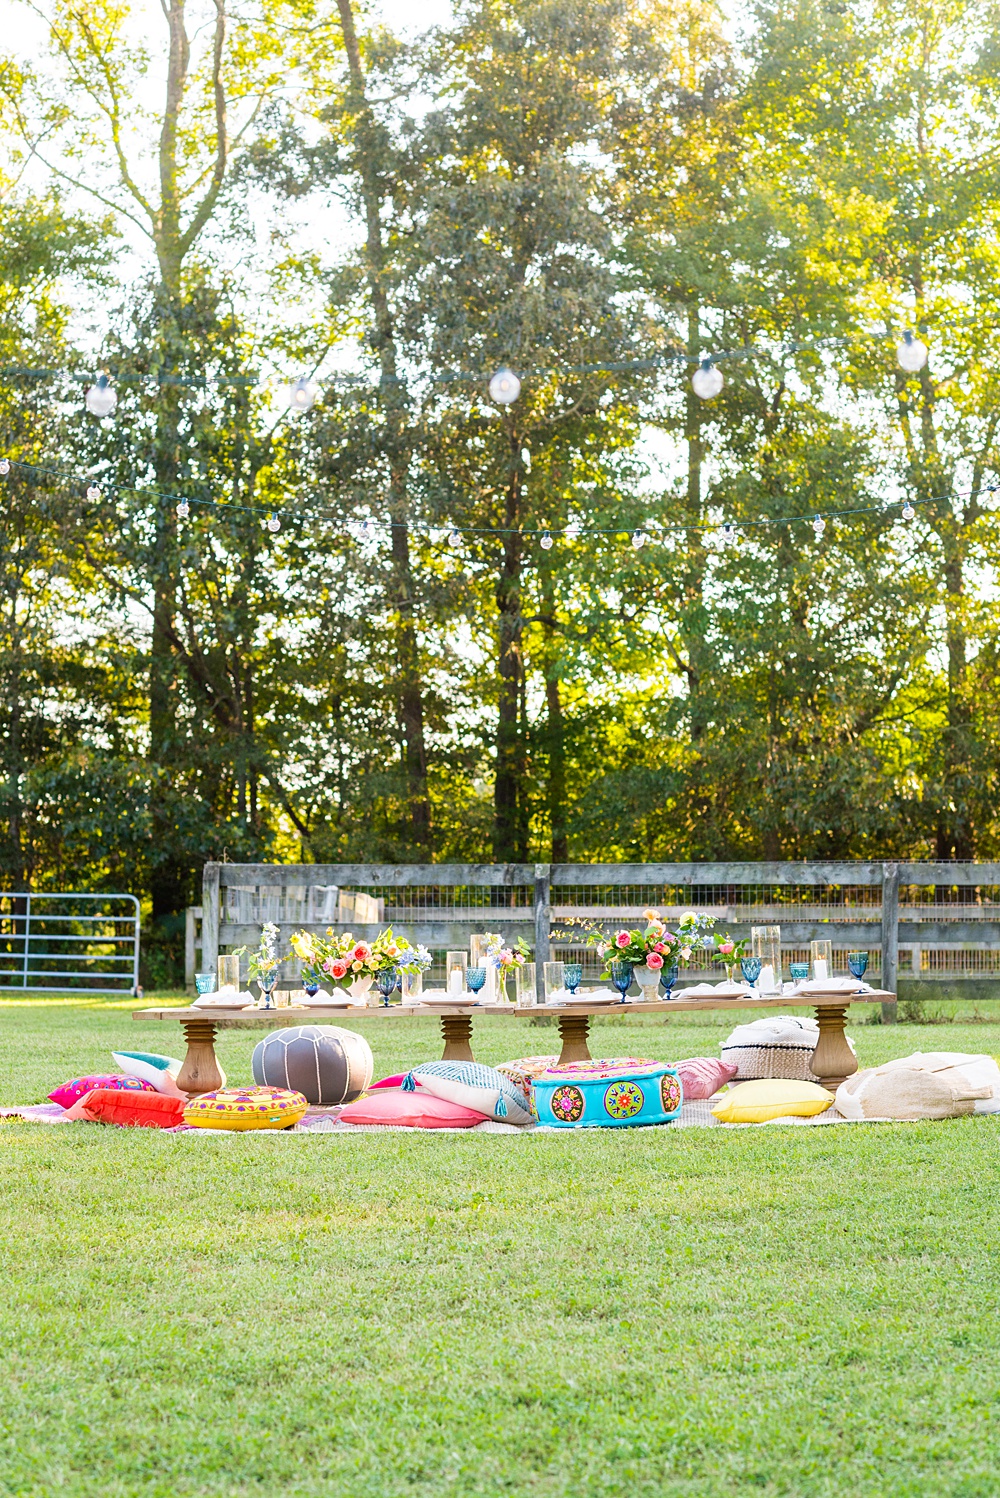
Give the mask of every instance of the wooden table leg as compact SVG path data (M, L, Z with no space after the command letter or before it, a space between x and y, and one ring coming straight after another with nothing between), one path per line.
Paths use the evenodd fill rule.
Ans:
M475 1061L471 1047L472 1017L467 1015L447 1015L441 1017L442 1032L445 1043L442 1060Z
M561 1065L573 1062L587 1061L592 1059L588 1044L588 1036L590 1016L586 1015L565 1014L557 1016L562 1048L557 1064Z
M219 1066L214 1047L217 1025L207 1018L199 1018L180 1021L187 1043L187 1052L177 1080L178 1088L192 1098L217 1089L224 1085L224 1078Z
M849 1076L853 1075L858 1069L857 1060L848 1044L845 1031L846 1005L823 1006L817 1005L815 1009L819 1027L819 1036L811 1063L811 1069L823 1086L833 1091Z

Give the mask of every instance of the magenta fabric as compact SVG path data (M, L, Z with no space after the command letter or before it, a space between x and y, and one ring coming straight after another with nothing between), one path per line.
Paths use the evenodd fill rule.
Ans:
M685 1102L710 1098L726 1083L734 1078L738 1069L737 1063L725 1062L717 1058L699 1057L671 1063L676 1069L683 1086L683 1098Z
M359 1100L344 1107L339 1116L341 1123L357 1124L393 1125L424 1129L472 1127L484 1121L485 1115L460 1105L434 1096L423 1090L408 1092L386 1089L373 1095L369 1093Z
M369 1085L368 1091L380 1089L387 1089L400 1088L406 1073L400 1073L380 1080Z
M141 1079L120 1074L87 1076L75 1079L61 1085L48 1094L49 1100L67 1109L88 1093L96 1089L109 1089L134 1092L155 1092L156 1090L151 1084Z

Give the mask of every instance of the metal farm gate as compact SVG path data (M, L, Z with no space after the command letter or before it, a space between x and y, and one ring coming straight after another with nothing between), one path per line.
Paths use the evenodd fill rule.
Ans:
M11 892L0 895L0 993L35 991L53 993L135 994L138 984L140 910L137 898L129 894Z
M539 963L553 954L584 960L589 974L598 972L593 954L575 941L564 923L571 917L635 924L645 907L657 908L669 923L689 908L711 915L742 936L755 924L780 924L785 963L806 957L811 939L832 940L835 970L846 972L846 951L868 949L872 976L886 988L938 980L961 982L963 991L987 997L1000 973L1000 864L893 862L731 863L644 864L290 865L209 863L205 866L201 912L202 966L212 970L218 951L256 942L261 921L275 921L285 939L294 927L347 930L369 938L385 923L429 947L435 956L433 975L442 975L445 950L466 947L471 933L493 930L528 939ZM697 980L710 964L706 953L681 974ZM293 978L298 969L291 963L283 976Z

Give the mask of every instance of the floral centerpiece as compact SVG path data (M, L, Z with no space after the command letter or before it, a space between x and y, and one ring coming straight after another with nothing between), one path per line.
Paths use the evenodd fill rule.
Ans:
M272 923L266 923L262 926L260 942L257 948L249 950L245 945L234 952L233 956L241 956L248 952L248 977L250 981L257 981L261 990L264 1008L269 1009L273 1007L273 990L276 982L280 958L277 951L277 944L280 932L278 926Z
M371 942L354 938L351 932L337 933L329 927L324 937L304 931L294 933L291 938L292 948L303 964L303 981L310 980L318 984L323 973L338 983L347 982L352 997L358 998L367 993L378 974L401 970L413 973L424 970L431 962L431 954L424 947L414 947L405 937L396 937L390 926Z
M674 930L669 929L656 910L647 908L643 913L646 924L638 929L620 929L610 934L588 919L572 923L584 929L586 945L595 947L604 964L603 978L611 977L611 962L627 962L634 967L645 966L655 972L690 959L695 949L714 944L706 935L714 924L714 917L703 916L692 911L684 914Z

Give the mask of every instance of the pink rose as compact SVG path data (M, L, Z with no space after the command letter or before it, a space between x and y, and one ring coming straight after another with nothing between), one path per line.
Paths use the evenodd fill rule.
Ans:
M719 952L724 955L728 955L732 953L734 949L734 943L730 941L727 941L720 944L719 948Z
M371 954L371 948L367 943L362 941L355 946L351 955L357 961L363 962L367 961Z
M663 956L656 952L650 952L647 956L646 963L649 968L655 970L662 968L663 964Z
M348 965L344 959L338 959L325 965L327 970L334 979L339 980L343 979L347 975Z
M617 948L624 948L629 946L631 938L627 931L620 931L615 938Z
M653 951L662 954L667 950L663 942L658 942L654 944Z

